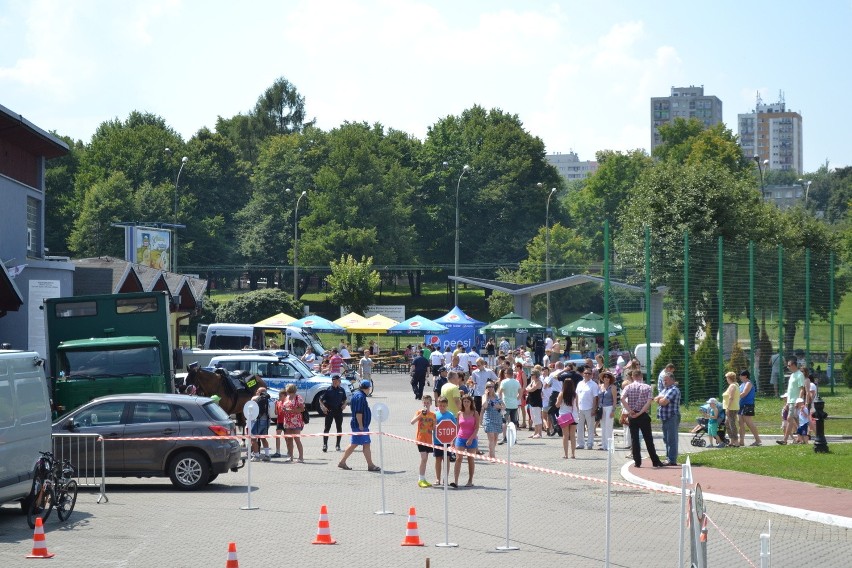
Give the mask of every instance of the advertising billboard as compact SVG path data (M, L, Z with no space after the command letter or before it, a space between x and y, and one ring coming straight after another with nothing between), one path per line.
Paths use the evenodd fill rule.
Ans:
M171 231L167 230L138 226L132 228L133 236L132 257L131 261L146 266L161 270L170 271L171 241Z

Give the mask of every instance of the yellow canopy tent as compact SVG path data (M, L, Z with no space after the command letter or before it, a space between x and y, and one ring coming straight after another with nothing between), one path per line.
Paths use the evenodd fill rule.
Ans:
M287 325L297 319L282 312L255 323L254 325L259 326L269 325L270 326L282 326Z
M347 330L351 333L372 334L385 334L388 330L399 322L380 314L378 314L366 319L361 325Z
M355 333L357 328L361 329L367 320L368 319L359 314L352 312L334 321L334 323L346 329L346 333Z

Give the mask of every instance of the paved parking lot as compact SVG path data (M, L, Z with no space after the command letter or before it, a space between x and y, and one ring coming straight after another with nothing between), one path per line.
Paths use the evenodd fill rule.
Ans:
M109 503L97 505L95 492L81 492L74 515L64 525L53 516L46 522L46 546L56 555L53 561L68 567L204 567L225 565L228 542L236 542L240 566L426 566L488 566L508 562L524 565L558 562L575 567L604 566L606 487L604 483L516 468L511 471L511 542L521 550L504 554L495 550L506 538L506 466L477 462L474 488L449 492L449 540L459 544L458 548L434 547L445 539L443 490L417 488L418 452L413 444L385 437L383 444L385 501L393 515L375 515L382 508L381 475L368 472L362 456L357 453L348 460L353 471L338 470L339 453L321 453L321 438L305 438L306 464L252 463L252 512L239 509L247 504L247 469L221 476L203 492L177 493L167 480L108 480ZM759 566L759 536L772 521L772 566L801 566L820 558L826 566L845 566L852 555L852 535L849 530L743 508L708 503L708 513L731 541L710 528L709 557L711 565L748 566L745 556ZM680 496L618 486L612 493L611 565L641 567L676 566ZM607 453L600 451L579 451L577 460L563 460L560 438L529 440L524 431L512 451L512 460L605 481ZM383 401L391 410L383 430L409 438L414 432L408 421L418 407L404 375L377 375L372 405ZM16 506L0 507L0 567L24 566L33 562L23 558L32 548L32 532ZM313 546L321 504L328 506L331 536L339 542L333 546ZM401 547L409 508L416 507L420 537L426 547ZM614 453L613 480L622 481L618 474L626 453ZM316 416L306 428L307 435L321 432L322 423ZM373 453L378 464L379 444L374 436ZM427 479L433 480L434 468L430 459ZM506 456L506 446L499 446L498 456Z

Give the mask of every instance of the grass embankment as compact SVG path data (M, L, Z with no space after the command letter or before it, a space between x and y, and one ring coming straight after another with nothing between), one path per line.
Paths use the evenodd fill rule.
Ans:
M779 446L775 445L752 448L730 448L711 450L689 454L691 463L697 466L706 466L767 476L814 483L821 485L843 489L852 489L852 444L846 443L829 444L829 454L814 452L812 444ZM680 456L679 463L685 463L685 456Z

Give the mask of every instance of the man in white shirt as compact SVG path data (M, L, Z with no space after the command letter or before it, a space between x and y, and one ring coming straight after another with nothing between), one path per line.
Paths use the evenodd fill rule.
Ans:
M471 367L474 365L478 365L478 359L480 358L480 354L476 352L475 347L471 346L470 350L467 354L467 358L469 367Z
M444 366L444 359L443 355L440 350L437 346L433 346L434 348L430 356L431 374L436 378L439 376L441 367Z
M477 368L471 375L475 383L473 394L475 407L477 412L481 412L482 402L482 397L484 396L486 383L490 380L496 383L498 378L496 374L491 369L486 367L486 363L484 359L480 357L476 362Z
M586 440L585 447L588 450L593 449L594 442L595 424L594 418L597 408L599 400L599 388L597 383L592 380L593 374L592 369L586 366L582 366L579 370L583 376L583 380L578 383L576 387L576 393L577 403L580 415L577 437L578 444L576 449L583 449L584 432Z
M545 340L545 353L549 355L550 355L553 345L554 342L552 337L548 336L547 336ZM551 360L553 359L551 356Z

